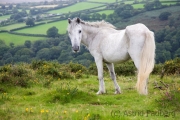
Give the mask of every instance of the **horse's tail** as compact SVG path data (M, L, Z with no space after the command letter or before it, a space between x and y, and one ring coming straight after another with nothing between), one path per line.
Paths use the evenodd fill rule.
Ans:
M139 93L142 94L147 95L148 93L147 88L147 84L149 75L152 71L154 67L155 59L154 61L155 55L155 46L154 33L148 30L146 33L146 37L142 50L140 64L138 72L138 80L136 86Z

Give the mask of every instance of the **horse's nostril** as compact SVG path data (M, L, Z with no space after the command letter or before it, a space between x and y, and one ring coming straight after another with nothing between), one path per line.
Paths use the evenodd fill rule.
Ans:
M77 52L78 50L79 52L79 46L74 46L72 47L73 51Z

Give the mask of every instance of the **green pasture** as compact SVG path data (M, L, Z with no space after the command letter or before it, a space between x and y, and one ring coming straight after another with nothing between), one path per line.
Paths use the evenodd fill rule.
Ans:
M126 1L123 3L128 4L133 4L135 2L133 1Z
M24 23L15 23L17 24L13 24L6 26L0 27L0 30L11 30L12 29L22 27L27 25Z
M106 10L98 12L99 14L103 14L103 13L107 15L111 14L115 11L113 10Z
M101 4L93 3L81 2L76 4L75 4L71 6L56 10L49 11L48 13L62 13L60 14L65 13L74 12L78 11L92 8L97 7L103 5Z
M92 76L86 77L79 79L52 79L51 76L40 76L36 78L32 75L32 87L24 88L20 87L16 87L5 85L0 84L1 91L0 92L0 119L3 120L68 120L179 120L180 116L179 109L175 104L170 104L173 103L171 99L167 97L166 100L160 100L164 94L165 90L154 89L154 81L159 81L159 76L151 76L149 83L149 93L147 96L139 95L134 88L136 81L136 77L132 76L118 76L118 82L120 85L122 90L122 94L114 95L114 90L113 83L109 77L105 77L105 81L107 93L103 95L95 95L98 90L98 85L97 76ZM176 77L166 77L163 81L170 83L174 80L174 84L178 85L180 79ZM180 88L175 89L178 97L179 92L178 91Z
M5 20L11 17L10 16L10 15L3 15L5 16L0 16L0 22L1 20Z
M15 32L17 32L21 33L36 34L46 34L47 30L52 27L55 26L57 28L58 28L60 34L65 34L66 32L67 24L68 24L67 20L62 20L64 21L61 21L50 23L45 24L41 25L28 28L22 29Z
M26 40L34 41L39 40L45 39L42 37L38 37L24 36L17 35L6 33L0 33L0 39L5 41L5 42L8 46L10 43L14 43L16 45L23 45Z
M132 5L134 9L144 8L144 4L134 4Z
M112 3L117 1L115 0L88 0L87 1L93 2L97 2L108 3Z
M163 2L164 1L160 2L163 4L161 5L173 5L177 3L176 1L167 2Z

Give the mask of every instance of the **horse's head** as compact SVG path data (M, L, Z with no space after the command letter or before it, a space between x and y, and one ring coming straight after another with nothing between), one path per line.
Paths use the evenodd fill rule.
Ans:
M72 48L74 52L78 52L80 49L80 45L82 37L82 33L81 20L78 18L76 18L72 20L70 19L68 19L68 24L69 22L68 27L68 29L67 27L69 37L71 40Z

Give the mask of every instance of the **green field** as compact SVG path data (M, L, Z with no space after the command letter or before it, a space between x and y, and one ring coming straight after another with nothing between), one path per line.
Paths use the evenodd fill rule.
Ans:
M18 65L8 66L3 67L7 69L2 69L1 68L0 80L8 80L2 76L10 77L14 76L10 74L20 74L16 70L23 71L20 77L16 76L17 82L22 77L22 81L28 80L28 87L20 87L21 84L10 85L4 82L0 84L0 119L3 120L179 120L180 116L180 102L179 104L180 96L180 76L165 76L162 81L169 86L168 91L159 81L162 79L157 75L151 75L148 84L149 93L147 96L139 95L134 87L137 81L135 76L117 76L117 82L121 85L122 94L114 95L114 86L112 81L106 73L105 81L107 93L102 95L95 95L98 90L98 83L97 76L83 74L83 77L80 78L64 79L53 77L53 73L49 71L48 75L44 74L49 70L50 71L58 69L48 65L49 61L48 64L41 65L40 63L37 67L40 69L32 69L32 66L25 64L20 64L18 68ZM63 71L57 71L60 73L67 74L68 70L60 68ZM156 88L154 82L156 81L158 85L160 85L163 90ZM40 70L44 70L42 74L40 74ZM27 73L23 73L24 71L28 71ZM81 73L83 71L77 71ZM6 70L6 72L2 71Z
M110 3L116 2L116 0L88 0L86 1L97 2Z
M113 10L106 10L98 12L99 14L103 14L103 13L107 15L111 14L115 11Z
M176 1L172 2L174 1L170 2L161 2L163 6L164 5L173 5L177 3Z
M9 45L9 43L14 43L16 45L23 45L26 40L34 41L39 40L45 39L42 37L36 37L26 36L22 36L6 33L0 33L0 40L4 40L7 45Z
M134 9L144 8L144 4L134 4L132 5Z
M134 1L126 1L123 3L128 4L133 4Z
M0 30L11 30L12 29L22 27L27 25L24 23L17 23L15 24L14 24L6 26L0 27Z
M33 27L20 30L16 31L17 32L21 33L36 34L46 34L47 30L52 27L55 26L57 28L58 28L60 34L62 34L66 33L67 24L68 24L67 20L62 20L64 21L61 21L50 23L37 26Z
M11 17L10 16L10 15L3 15L5 16L0 16L0 22L1 20L5 20Z
M74 12L78 11L92 8L97 7L103 5L101 4L93 3L81 2L79 3L78 3L74 5L60 9L56 10L49 11L48 13L61 13L59 14L65 13Z

